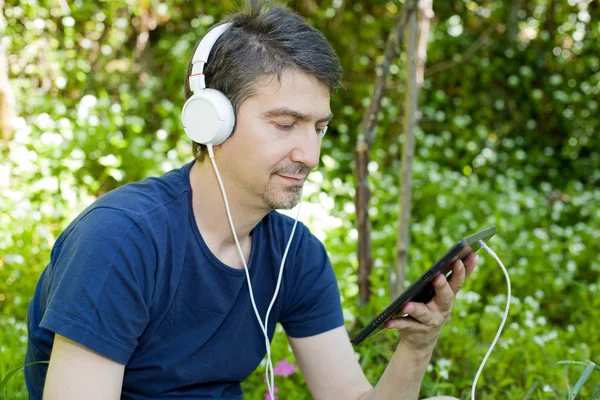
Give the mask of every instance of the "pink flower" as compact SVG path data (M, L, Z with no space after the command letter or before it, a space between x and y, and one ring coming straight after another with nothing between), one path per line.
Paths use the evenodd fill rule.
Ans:
M276 375L286 377L292 374L296 371L296 367L292 364L288 363L286 360L282 360L277 363L274 369L274 375Z
M265 395L265 400L276 400L278 399L276 395L272 398L268 392L268 388L267 390L267 393ZM275 385L274 388L273 392L276 393L278 392L278 389Z

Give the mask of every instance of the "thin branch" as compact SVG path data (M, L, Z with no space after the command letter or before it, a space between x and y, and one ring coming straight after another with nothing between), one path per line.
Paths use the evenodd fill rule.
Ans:
M359 131L359 135L355 149L355 159L357 183L355 200L358 236L358 264L359 305L363 305L367 303L370 297L370 283L369 278L373 265L371 253L371 225L369 217L369 203L371 195L368 183L368 166L370 158L369 152L375 139L375 130L377 123L377 119L384 93L386 80L392 60L397 56L405 27L411 14L416 13L418 0L413 0L404 6L396 19L394 26L387 38L383 62L378 66L379 74L376 78L375 86L371 98L371 102L362 119Z
M376 68L380 72L376 79L375 86L371 99L370 105L367 113L365 113L361 122L361 134L359 137L359 143L364 140L370 150L375 138L375 128L377 124L377 116L381 106L381 102L384 94L385 84L392 61L398 54L400 45L403 39L403 35L410 16L417 11L418 0L414 0L406 5L398 15L394 24L394 28L390 32L386 41L386 46L382 63Z
M57 2L58 2L62 12L63 12L63 15L70 15L71 13L71 11L69 5L66 0L57 0Z
M466 50L463 55L461 55L457 61L453 60L446 60L425 69L425 77L428 77L440 72L453 68L465 62L472 57L477 50L481 47L493 31L497 28L498 24L493 24L488 27Z
M12 139L14 131L13 119L15 115L16 100L15 95L10 83L9 74L9 66L6 48L0 40L0 142L3 146L3 150L8 151L8 142ZM6 25L4 17L4 1L0 0L0 38L2 37L3 29Z
M412 195L412 169L415 145L414 132L417 125L418 97L419 93L418 72L419 68L425 64L426 48L426 36L422 35L419 38L419 27L428 29L429 23L428 15L432 2L428 0L421 0L420 15L412 14L409 20L409 25L407 30L406 47L407 60L406 65L406 84L407 89L405 95L404 140L400 178L400 189L396 246L396 274L390 289L391 297L395 298L400 294L404 287L405 272L408 256ZM421 39L422 54L418 53L419 45L418 40ZM422 61L418 60L422 56Z

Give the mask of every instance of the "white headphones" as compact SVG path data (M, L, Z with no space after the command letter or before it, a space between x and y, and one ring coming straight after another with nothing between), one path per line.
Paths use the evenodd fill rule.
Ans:
M190 88L193 94L185 103L182 110L182 121L185 132L194 142L207 145L218 145L224 142L231 134L235 123L235 116L233 106L227 97L221 92L214 89L206 88L205 77L203 70L213 46L220 36L230 27L232 23L224 23L212 29L207 33L198 46L192 60L192 72L189 79Z

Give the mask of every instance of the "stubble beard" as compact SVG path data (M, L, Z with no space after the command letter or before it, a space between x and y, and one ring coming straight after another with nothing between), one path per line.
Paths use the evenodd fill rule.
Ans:
M304 182L298 184L288 185L282 185L281 180L277 175L285 175L297 177L306 177L310 173L312 169L301 163L292 163L278 166L273 170L262 194L263 201L272 209L281 209L288 210L293 208L301 201Z
M303 188L303 184L293 185L284 187L283 189L274 182L275 175L272 175L268 182L262 195L263 202L273 209L281 209L288 210L294 208L301 200Z

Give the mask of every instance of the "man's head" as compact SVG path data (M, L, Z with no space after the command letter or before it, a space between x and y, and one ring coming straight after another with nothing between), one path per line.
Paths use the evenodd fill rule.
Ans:
M337 89L341 75L341 67L335 53L323 35L292 11L282 6L269 4L263 1L248 1L241 11L226 18L223 22L232 22L231 28L222 35L211 50L209 61L205 67L206 87L221 91L229 98L236 114L242 102L255 92L258 81L265 75L274 75L278 77L286 70L296 70L313 76L333 93ZM206 146L193 142L194 155L197 160L203 160L206 154ZM185 99L191 97L192 93L189 87L189 78L192 66L191 57L185 79Z
M287 179L281 177L305 177L318 162L318 148L310 148L320 144L320 130L326 126L330 116L329 97L338 87L341 75L339 60L324 36L300 17L285 7L250 1L244 11L229 16L224 22L232 22L231 26L214 45L205 69L206 87L222 91L230 100L236 114L236 124L233 134L219 149L231 178L243 188L256 192L265 204L272 208L291 208L298 202L303 182ZM198 161L203 161L207 153L205 145L193 143L194 155ZM191 62L186 77L186 98L191 97L188 81L191 70ZM285 126L292 126L291 130L285 131ZM312 136L304 134L312 129ZM298 140L302 135L304 142ZM258 142L264 147L258 148Z

